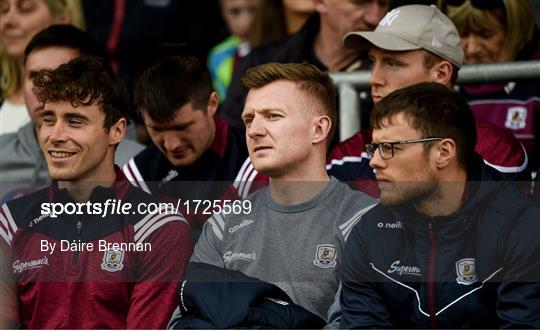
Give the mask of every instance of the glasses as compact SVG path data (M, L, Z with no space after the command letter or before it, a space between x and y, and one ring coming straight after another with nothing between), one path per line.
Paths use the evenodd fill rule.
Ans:
M370 158L374 156L375 150L379 150L380 155L382 159L386 160L390 159L394 157L394 145L408 144L413 143L440 141L444 138L436 137L429 138L425 138L409 140L405 140L392 142L384 142L373 144L366 144L366 150Z

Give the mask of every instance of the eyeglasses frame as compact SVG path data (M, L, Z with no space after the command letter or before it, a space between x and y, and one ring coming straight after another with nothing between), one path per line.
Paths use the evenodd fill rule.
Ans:
M368 156L372 158L374 156L375 150L379 150L380 157L384 160L388 160L393 158L395 154L394 150L394 146L396 145L425 142L441 141L445 138L437 137L430 137L426 138L414 139L389 142L371 143L365 145ZM385 157L381 147L384 144L390 144L391 148L391 157Z

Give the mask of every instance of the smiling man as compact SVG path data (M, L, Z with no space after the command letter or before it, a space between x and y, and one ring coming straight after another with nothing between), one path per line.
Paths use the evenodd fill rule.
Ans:
M376 105L372 113L373 141L365 147L371 157L370 165L376 172L381 204L370 210L352 230L346 245L340 274L343 287L340 300L342 311L341 328L408 329L431 328L455 329L468 328L538 328L540 324L540 263L537 257L540 245L535 237L539 230L538 219L540 206L527 199L509 182L497 181L503 175L485 164L474 150L476 134L472 111L458 93L438 83L423 83L392 92Z
M148 205L157 202L149 195L130 185L114 162L115 149L124 137L127 121L127 93L109 66L102 59L84 56L72 60L53 70L41 70L34 78L34 91L43 105L37 136L53 182L49 187L4 204L0 211L0 248L7 253L8 261L2 266L10 275L9 279L2 279L2 289L8 293L8 303L3 306L1 316L23 328L34 329L144 329L163 328L174 307L177 283L192 252L193 242L189 226L181 214L169 213L149 213ZM106 208L112 201L129 207L107 212ZM53 205L55 211L66 211L53 216L50 212ZM131 249L110 249L110 247L127 247Z
M124 166L123 170L130 181L149 193L155 194L162 200L181 201L180 205L185 207L185 203L196 200L210 201L212 205L221 197L247 157L245 142L242 131L231 127L215 114L219 104L217 92L213 91L209 72L204 63L183 46L177 45L162 45L155 51L161 55L143 71L136 84L135 94L136 106L142 115L145 125L154 144L137 155ZM212 213L197 212L192 208L185 208L184 212L191 222L193 227L199 227Z
M373 206L374 200L363 193L353 191L335 179L328 176L325 169L326 151L333 134L336 115L335 88L330 77L312 65L304 64L283 64L271 63L249 69L243 80L248 92L242 118L245 125L249 155L257 171L269 176L270 184L247 197L252 209L238 214L222 212L213 216L206 222L190 263L204 263L230 270L235 270L278 286L297 304L325 320L330 305L338 288L337 273L341 264L344 243L352 226L361 219L362 215ZM213 303L212 298L205 297L203 292L201 300ZM236 305L234 296L229 305Z

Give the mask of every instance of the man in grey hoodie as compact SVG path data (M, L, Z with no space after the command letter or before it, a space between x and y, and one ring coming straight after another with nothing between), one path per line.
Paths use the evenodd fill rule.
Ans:
M99 47L90 35L70 25L53 25L36 34L26 47L25 54L24 84L25 92L25 103L30 116L31 122L22 127L15 133L0 135L0 202L4 203L48 184L50 180L46 163L38 144L35 133L35 128L39 123L39 115L42 110L42 105L32 91L33 86L32 79L41 69L53 69L81 55L103 56ZM134 141L125 139L118 145L115 155L116 162L121 166L133 156L145 147Z

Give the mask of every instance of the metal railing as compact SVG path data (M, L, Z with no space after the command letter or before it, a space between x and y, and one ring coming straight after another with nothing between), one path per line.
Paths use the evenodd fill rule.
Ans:
M361 106L358 90L369 90L369 83L370 71L359 71L350 73L336 72L331 74L339 92L339 104L340 120L339 127L340 129L339 136L341 142L356 133L361 127ZM459 72L457 84L470 84L518 80L535 79L540 79L540 61L521 61L515 62L473 65L465 65Z

